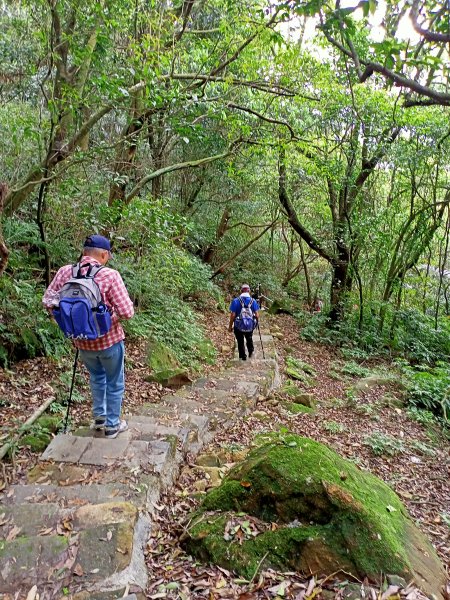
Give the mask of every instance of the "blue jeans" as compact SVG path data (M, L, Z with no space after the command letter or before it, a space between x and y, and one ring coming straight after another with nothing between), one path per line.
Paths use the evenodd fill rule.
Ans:
M106 427L114 427L118 426L120 419L121 407L125 387L124 366L124 342L121 341L108 348L98 351L80 350L80 358L89 372L90 376L90 384L93 400L93 412L94 418L106 417Z

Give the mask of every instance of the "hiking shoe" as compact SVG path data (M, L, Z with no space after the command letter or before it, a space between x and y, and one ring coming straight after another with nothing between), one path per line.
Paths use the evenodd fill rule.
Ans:
M240 357L240 360L245 361L247 360L247 358L245 355L244 357Z
M91 425L91 429L93 429L96 431L100 431L104 429L105 428L106 418L104 417L95 417L94 420L93 424Z
M109 439L113 439L115 438L121 433L127 430L128 428L128 424L126 420L121 420L118 425L119 426L113 427L105 427L105 437Z
M253 353L253 351L248 353L248 358L250 359L252 357Z

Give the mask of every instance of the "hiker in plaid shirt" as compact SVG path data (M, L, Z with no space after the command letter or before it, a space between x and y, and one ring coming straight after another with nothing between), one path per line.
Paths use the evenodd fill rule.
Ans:
M93 400L94 429L99 430L104 429L106 438L115 438L120 433L128 429L128 423L120 418L123 396L125 387L124 368L124 341L125 335L119 320L132 318L134 311L133 305L119 272L107 267L101 269L95 277L104 302L112 312L112 324L110 330L104 335L94 340L73 340L74 345L80 349L80 357L90 374L90 384ZM105 265L111 257L111 245L108 239L99 235L92 235L86 239L80 264L88 269L88 265ZM63 286L72 276L72 264L60 268L44 295L43 304L50 313L59 303L59 292Z

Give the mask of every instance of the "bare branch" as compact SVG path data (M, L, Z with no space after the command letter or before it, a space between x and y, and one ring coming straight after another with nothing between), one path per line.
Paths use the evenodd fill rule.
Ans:
M433 32L427 29L425 29L418 23L419 7L419 2L415 0L411 8L410 15L414 30L424 38L425 40L433 42L442 43L450 43L450 34L441 33ZM442 13L446 10L443 6L440 12Z
M243 111L256 116L260 119L267 122L284 126L288 129L291 135L291 139L298 139L295 133L290 124L285 121L264 116L264 115L260 113L255 110L232 103L227 104L228 107Z

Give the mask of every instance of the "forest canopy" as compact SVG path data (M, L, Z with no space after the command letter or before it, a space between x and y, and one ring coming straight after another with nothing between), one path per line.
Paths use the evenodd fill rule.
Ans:
M78 0L1 2L0 77L1 188L0 269L0 358L3 364L24 356L62 352L63 341L40 307L41 293L58 266L76 260L84 237L93 231L109 236L114 242L116 261L140 311L129 332L133 335L169 335L173 348L185 364L196 365L201 334L192 311L193 300L200 308L206 296L220 300L217 283L231 292L242 281L260 285L267 298L294 303L292 311L304 321L304 335L359 348L359 352L390 352L431 369L450 356L448 237L450 225L449 151L449 5L437 2L323 2L205 1ZM319 298L324 310L311 318L308 311Z

